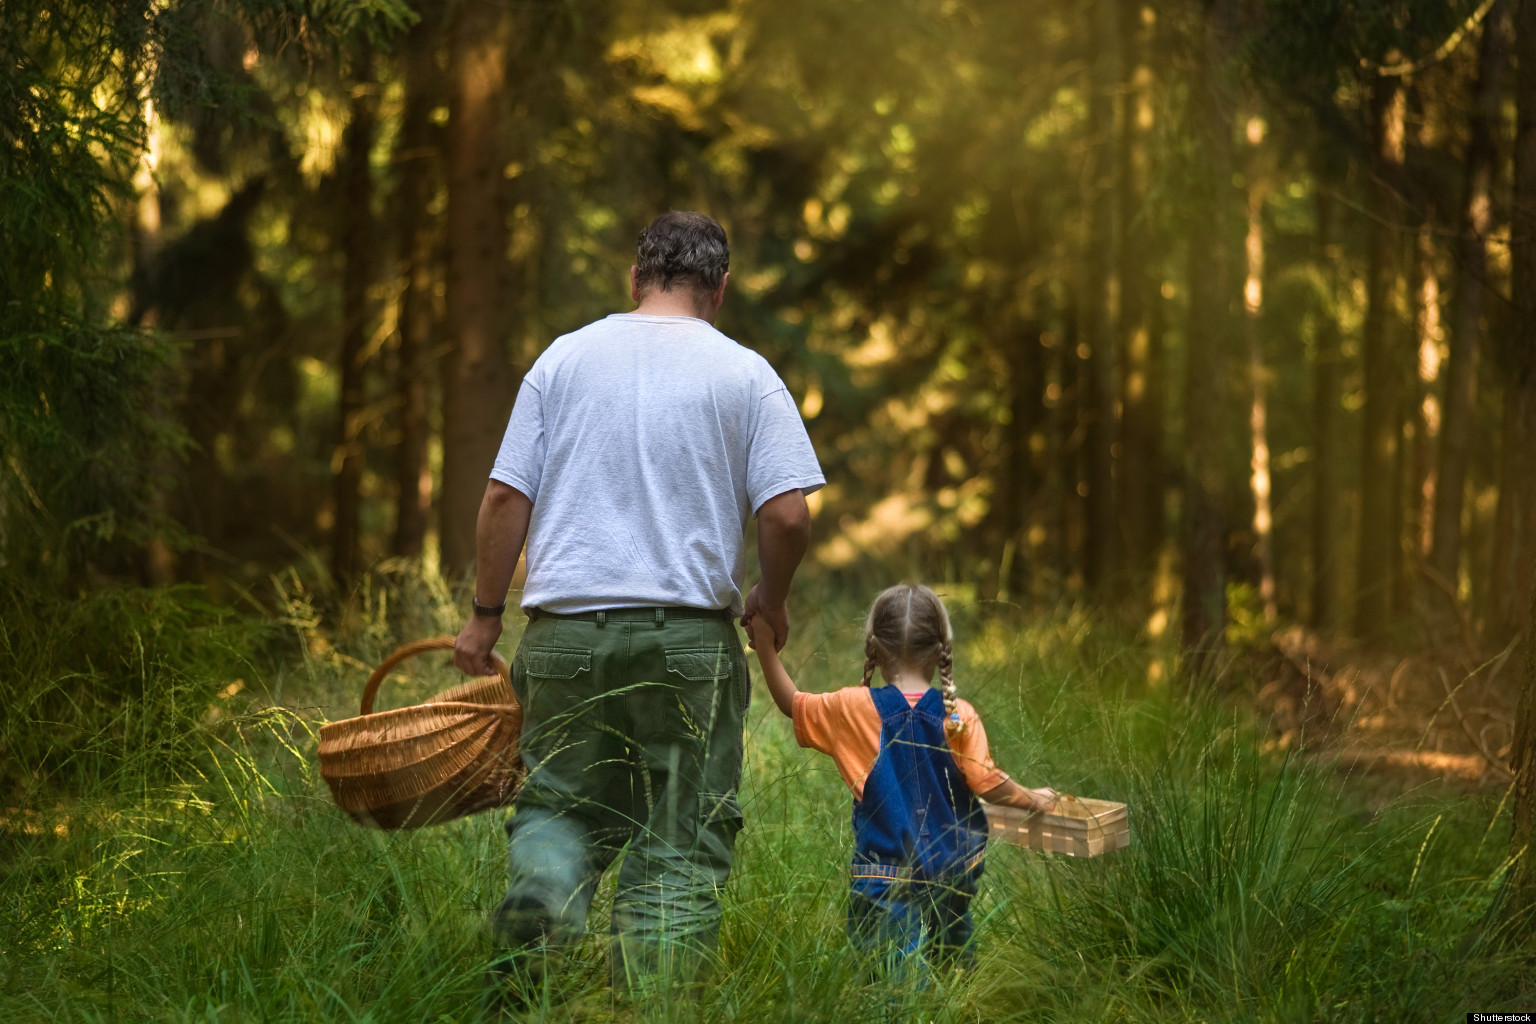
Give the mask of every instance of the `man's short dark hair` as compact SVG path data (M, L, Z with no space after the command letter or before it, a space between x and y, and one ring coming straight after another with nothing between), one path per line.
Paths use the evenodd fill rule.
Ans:
M664 292L681 285L705 294L711 294L719 288L729 267L729 245L723 228L712 218L695 212L670 211L657 217L639 236L637 247L637 265L636 287L643 292L657 285Z

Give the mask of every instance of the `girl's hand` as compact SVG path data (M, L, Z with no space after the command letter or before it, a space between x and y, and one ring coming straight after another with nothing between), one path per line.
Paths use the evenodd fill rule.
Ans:
M748 619L746 626L749 636L749 646L755 651L761 653L775 651L775 632L774 628L765 615L758 614Z
M1051 811L1056 806L1058 794L1050 788L1027 789L1010 779L1006 779L988 791L978 794L983 801L1000 804L1035 813Z

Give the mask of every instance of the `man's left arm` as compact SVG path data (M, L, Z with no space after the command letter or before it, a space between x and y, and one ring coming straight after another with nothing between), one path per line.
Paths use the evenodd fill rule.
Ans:
M498 480L490 479L477 517L476 536L476 573L475 596L481 605L494 606L504 602L525 543L534 504L522 491ZM502 617L472 615L455 640L454 664L463 672L476 676L494 674L490 653L502 631Z
M757 615L763 615L774 628L775 649L782 649L789 633L787 598L793 576L807 549L810 535L810 516L805 496L826 483L796 404L778 376L763 362L763 390L747 468L747 489L757 516L761 579L746 595L741 623L747 627Z
M809 545L812 521L804 495L799 489L792 489L765 501L758 513L758 549L761 577L746 596L740 625L750 628L753 620L760 614L772 628L774 650L781 650L788 638L789 628L787 601L793 577Z

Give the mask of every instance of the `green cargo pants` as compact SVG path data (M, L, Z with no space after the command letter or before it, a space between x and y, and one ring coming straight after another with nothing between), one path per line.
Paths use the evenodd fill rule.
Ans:
M623 851L611 921L610 973L616 991L696 979L715 940L720 915L719 892L728 878L741 817L736 795L741 771L743 720L751 689L745 658L733 621L717 612L646 608L567 616L534 613L513 661L513 684L524 710L521 750L529 773L508 823L510 875L508 894L493 916L493 934L511 958L543 959L580 938L598 879Z

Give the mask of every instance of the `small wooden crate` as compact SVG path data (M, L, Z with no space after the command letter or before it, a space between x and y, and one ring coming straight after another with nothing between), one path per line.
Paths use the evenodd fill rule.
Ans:
M1035 813L1008 806L985 804L984 808L989 820L990 838L1037 850L1077 857L1094 857L1127 847L1130 839L1127 804L1095 799L1078 798L1073 806L1048 813ZM1061 813L1069 809L1075 813Z

